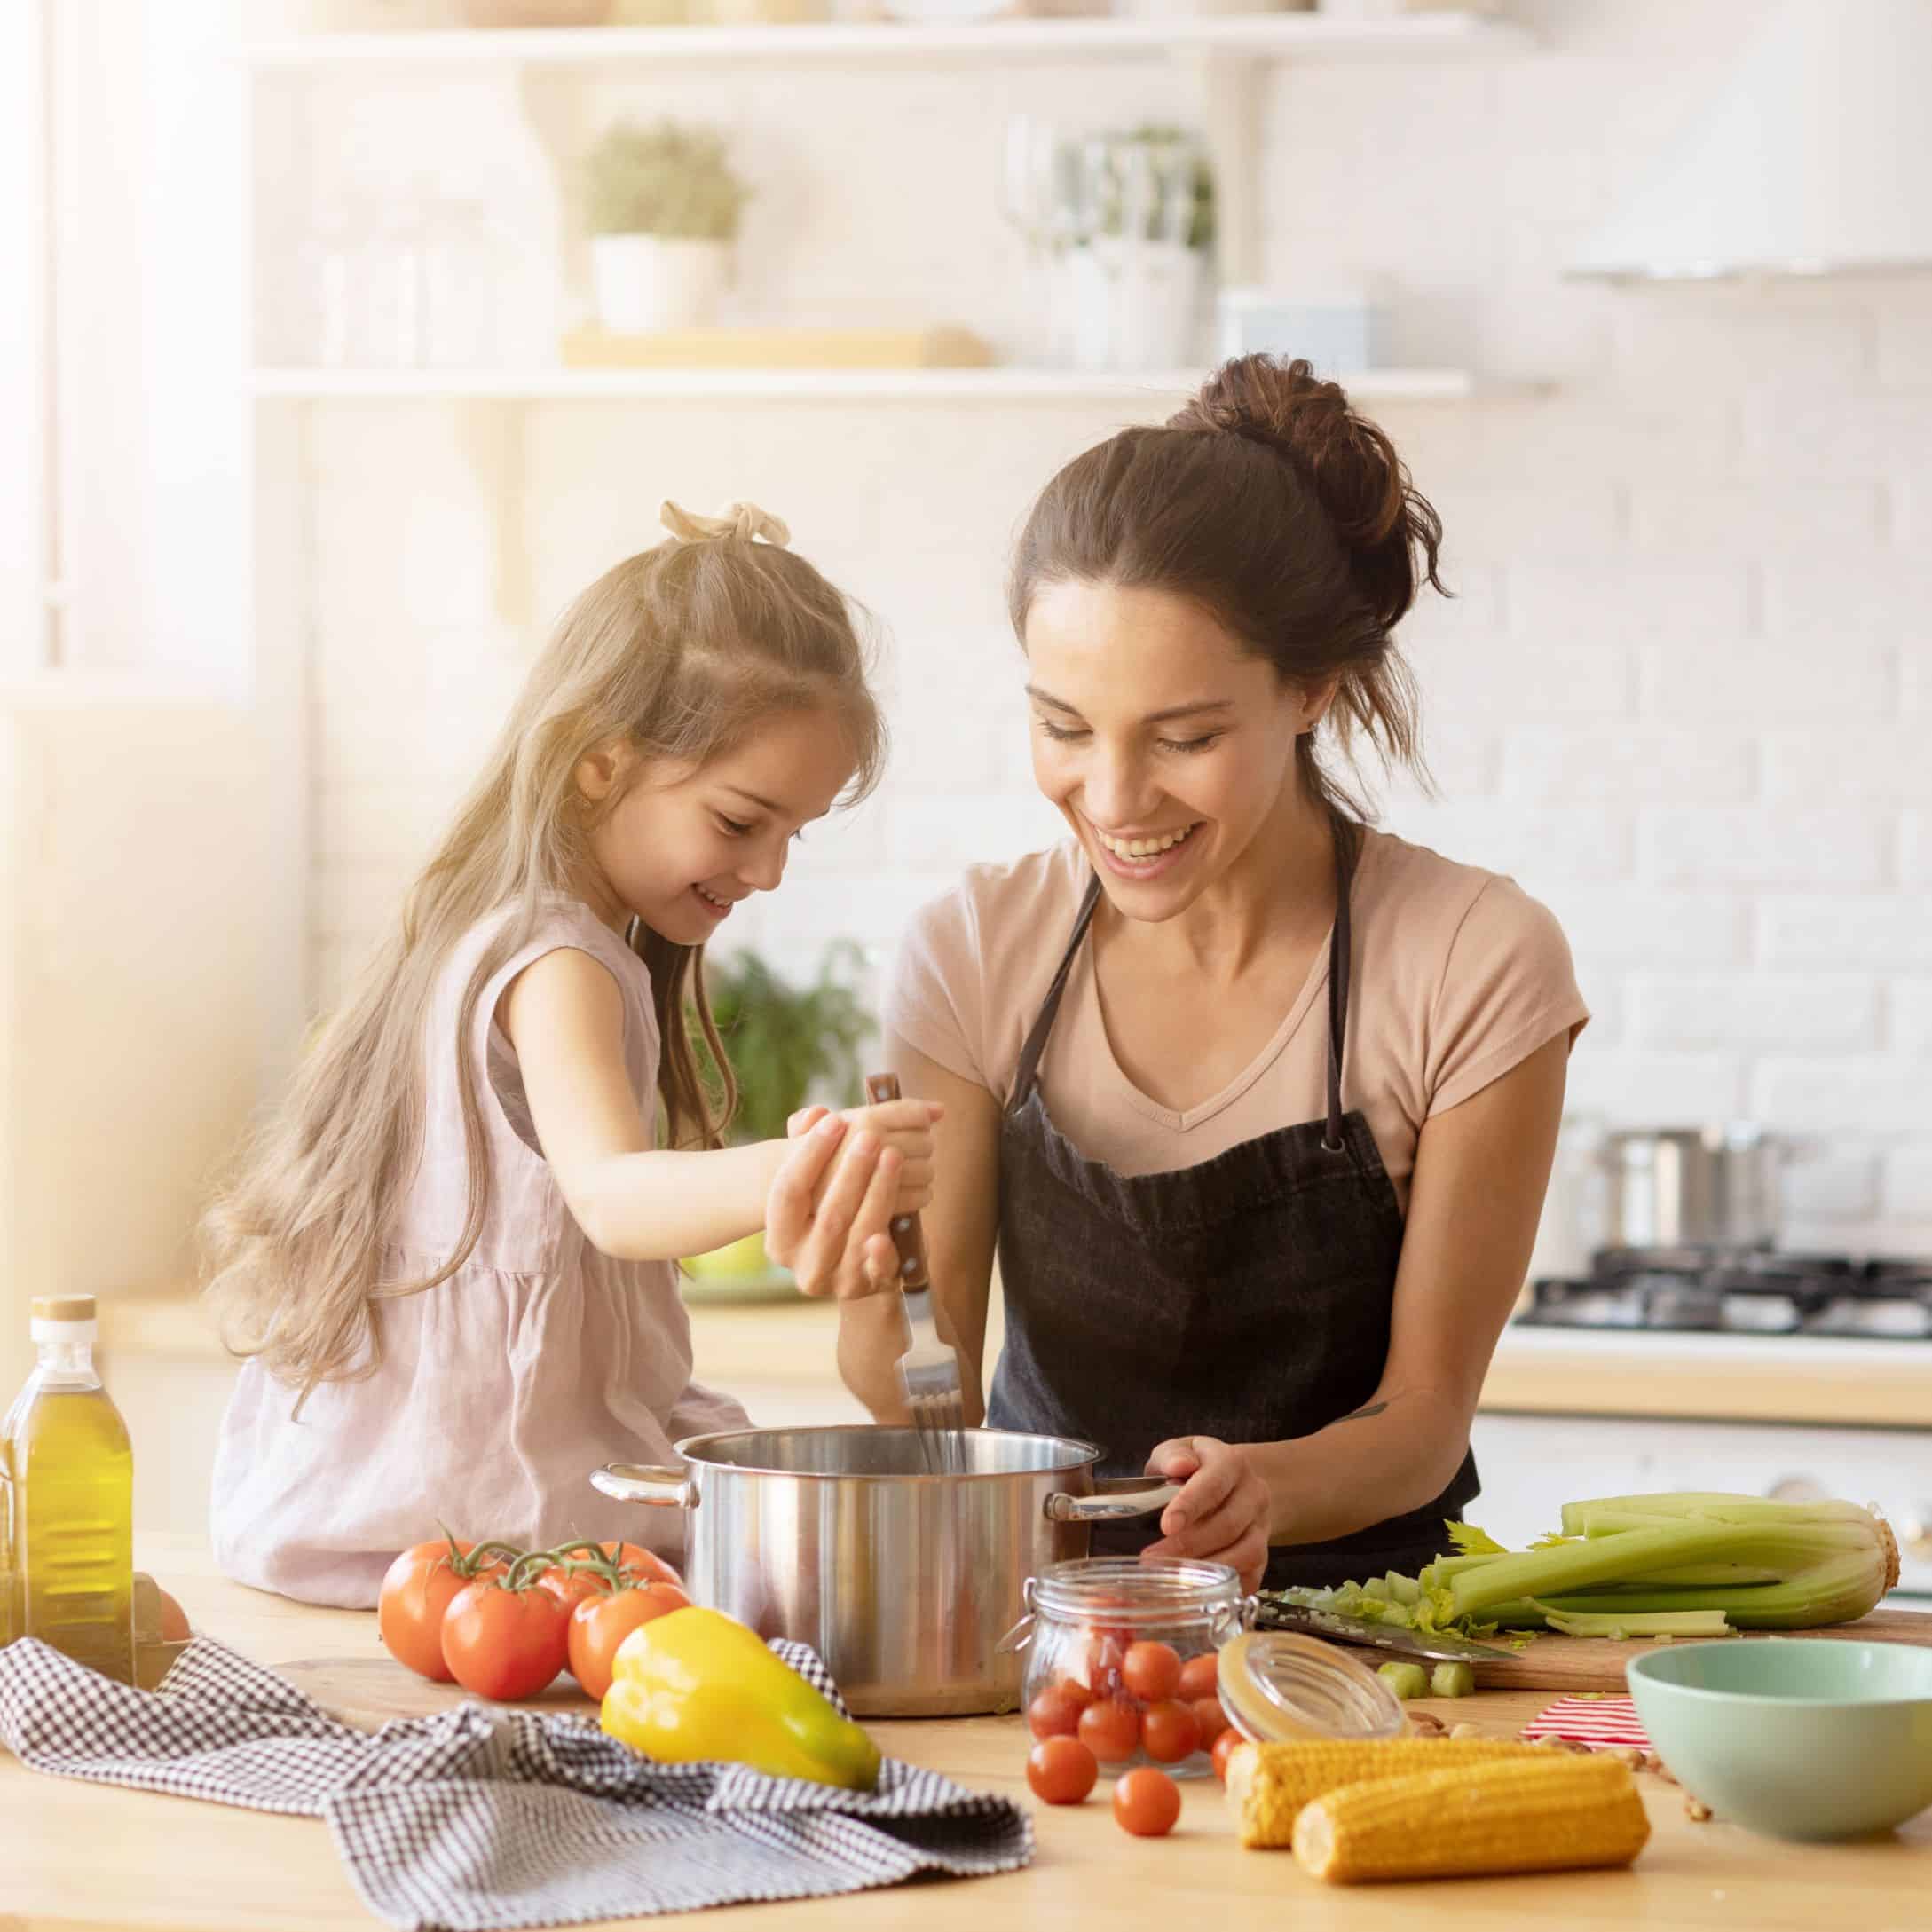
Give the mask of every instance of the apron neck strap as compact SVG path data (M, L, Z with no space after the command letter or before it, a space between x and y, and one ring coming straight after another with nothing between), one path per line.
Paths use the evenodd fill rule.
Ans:
M1322 1145L1330 1152L1339 1152L1343 1145L1343 1117L1341 1080L1352 958L1350 904L1352 882L1357 856L1358 827L1336 812L1331 818L1336 862L1337 905L1331 937L1328 979L1329 1037L1326 1124Z
M1331 815L1336 865L1337 908L1331 937L1328 982L1329 1032L1324 1143L1333 1152L1342 1146L1341 1065L1345 1043L1351 958L1350 890L1359 852L1359 827L1338 814ZM1023 1105L1034 1089L1040 1061L1080 947L1090 928L1102 890L1097 873L1091 878L1081 902L1075 925L1045 1000L1023 1044L1010 1103L1014 1108Z
M1098 874L1092 877L1083 896L1075 926L1043 1005L1024 1043L1013 1091L1012 1106L1022 1106L1033 1090L1040 1061L1078 950L1090 927L1102 890Z

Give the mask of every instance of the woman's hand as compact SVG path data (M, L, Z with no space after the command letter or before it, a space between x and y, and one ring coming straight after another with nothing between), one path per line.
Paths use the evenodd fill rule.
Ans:
M1228 1564L1240 1573L1244 1590L1258 1589L1268 1557L1271 1500L1267 1485L1250 1465L1242 1447L1203 1435L1173 1439L1156 1447L1147 1457L1147 1472L1182 1485L1179 1494L1165 1508L1160 1521L1162 1539L1144 1551L1147 1556L1194 1558Z
M932 1196L932 1124L942 1110L930 1102L902 1100L833 1114L820 1107L803 1109L787 1124L792 1147L775 1175L767 1196L766 1246L773 1259L792 1268L802 1293L816 1297L858 1298L892 1287L897 1279L898 1259L888 1226L895 1216L919 1211Z

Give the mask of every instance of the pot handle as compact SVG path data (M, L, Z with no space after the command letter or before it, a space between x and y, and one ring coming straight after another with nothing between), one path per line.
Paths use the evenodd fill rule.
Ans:
M661 1507L690 1510L698 1506L698 1492L683 1469L613 1463L592 1471L589 1480L594 1487L605 1495L617 1500Z
M1168 1482L1149 1486L1144 1478L1100 1479L1096 1494L1084 1496L1054 1491L1045 1499L1045 1514L1050 1522L1084 1523L1125 1519L1161 1512L1179 1493L1179 1486Z

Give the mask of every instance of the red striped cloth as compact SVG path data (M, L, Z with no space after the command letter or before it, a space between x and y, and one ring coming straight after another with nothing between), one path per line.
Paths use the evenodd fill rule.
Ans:
M1593 1747L1633 1746L1648 1753L1652 1747L1629 1697L1613 1695L1591 1696L1578 1694L1557 1699L1523 1728L1522 1737L1532 1741L1549 1736Z

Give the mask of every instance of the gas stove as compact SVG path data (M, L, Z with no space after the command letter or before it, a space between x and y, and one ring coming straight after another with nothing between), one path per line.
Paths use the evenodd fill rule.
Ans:
M1518 1326L1585 1329L1685 1331L1761 1336L1804 1336L1932 1341L1932 1259L1864 1258L1760 1249L1722 1253L1702 1249L1614 1249L1597 1251L1586 1277L1541 1279L1531 1285L1529 1304L1514 1318Z

